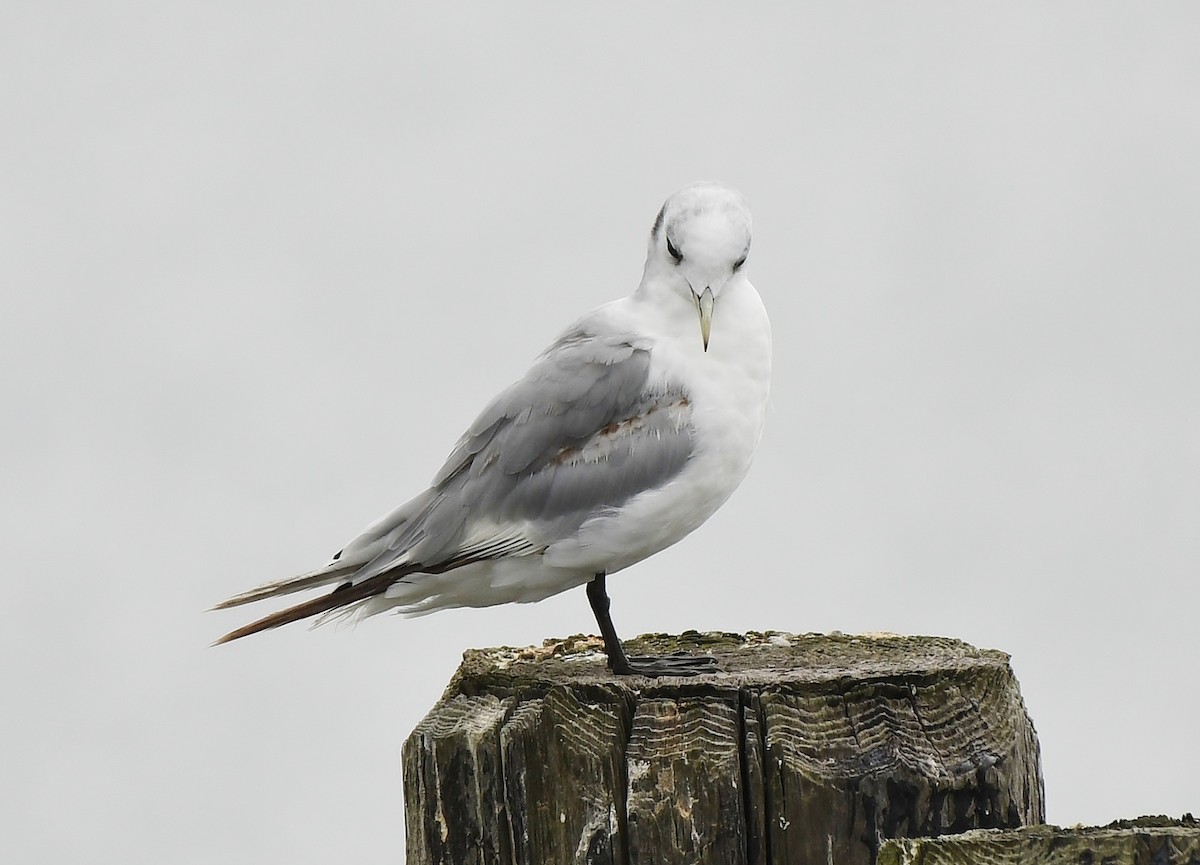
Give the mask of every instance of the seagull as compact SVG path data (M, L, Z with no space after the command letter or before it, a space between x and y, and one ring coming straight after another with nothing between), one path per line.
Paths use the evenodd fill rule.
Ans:
M574 322L539 356L525 376L496 396L459 440L428 489L371 525L322 568L238 594L213 608L222 609L329 585L330 592L267 616L223 636L214 646L309 617L368 616L390 610L416 616L448 608L538 601L583 584L601 633L609 668L615 675L694 675L715 669L711 658L675 654L656 657L626 656L612 622L605 578L671 546L699 527L726 501L747 474L763 428L771 374L771 335L767 312L744 270L751 242L751 215L743 195L721 184L700 181L669 197L653 221L642 280L633 294L598 307Z

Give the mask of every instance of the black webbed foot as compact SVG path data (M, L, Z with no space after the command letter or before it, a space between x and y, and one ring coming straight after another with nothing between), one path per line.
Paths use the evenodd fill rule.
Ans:
M684 677L720 672L716 660L709 656L696 656L681 652L674 652L666 655L653 656L621 656L625 663L621 664L610 656L609 665L615 675L640 675L650 677L675 676Z
M627 657L617 636L609 614L610 600L606 593L605 574L601 572L596 574L587 587L587 595L602 635L609 667L615 675L640 675L650 677L673 676L687 677L710 673L720 672L715 659L707 656L693 656L680 651L661 656L641 656Z

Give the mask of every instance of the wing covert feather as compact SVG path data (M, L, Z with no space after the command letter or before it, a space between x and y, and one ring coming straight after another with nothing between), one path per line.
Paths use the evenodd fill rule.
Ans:
M526 375L495 398L471 425L436 476L423 511L398 529L361 575L378 573L401 561L432 566L467 555L513 554L521 549L536 550L573 533L589 517L618 506L639 493L662 484L681 470L692 452L689 400L682 389L649 387L650 353L628 336L598 336L578 328L565 334L540 357ZM479 536L478 526L495 526L495 537Z

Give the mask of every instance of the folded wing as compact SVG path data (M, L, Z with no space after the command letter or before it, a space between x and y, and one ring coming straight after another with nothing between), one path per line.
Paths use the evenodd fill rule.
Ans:
M572 536L586 520L620 506L638 494L666 483L682 469L692 452L691 407L686 391L650 382L650 345L634 337L595 334L584 322L566 333L540 357L527 374L492 401L463 435L427 491L383 519L349 544L329 567L327 582L342 582L332 593L276 614L230 634L221 642L351 604L383 592L398 579L419 580L422 573L442 573L464 564L504 557L536 555L556 541ZM325 569L244 593L221 605L229 606L319 585Z

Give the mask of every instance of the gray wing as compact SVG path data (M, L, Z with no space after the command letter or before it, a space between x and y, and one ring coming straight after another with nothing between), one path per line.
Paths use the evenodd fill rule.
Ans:
M432 566L536 550L574 532L587 518L621 505L639 493L664 484L681 470L693 451L690 403L682 388L649 386L650 355L633 337L596 334L581 324L554 343L521 380L509 387L488 405L460 440L435 479L419 512L408 517L355 581L402 564ZM479 526L495 526L495 532L480 532Z

